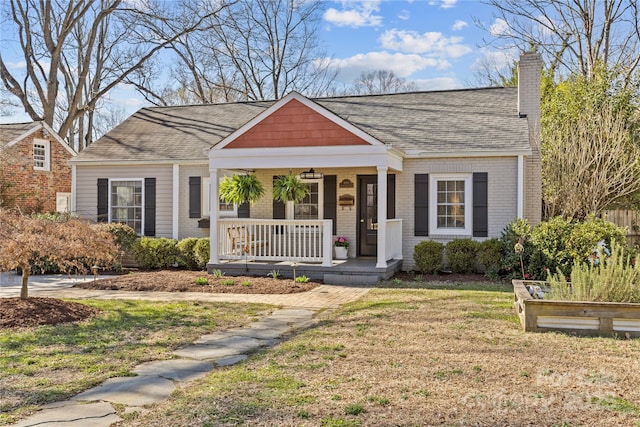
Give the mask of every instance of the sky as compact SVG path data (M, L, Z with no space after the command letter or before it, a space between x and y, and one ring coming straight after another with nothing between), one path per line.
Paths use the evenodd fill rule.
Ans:
M450 89L476 86L475 73L479 63L488 56L499 63L510 63L513 59L509 55L486 46L484 40L491 36L475 23L479 22L494 31L499 31L505 23L493 18L493 8L476 0L402 0L323 1L323 11L319 34L322 45L332 62L339 70L337 77L340 83L352 83L363 71L384 69L391 70L398 76L414 82L420 90ZM109 93L110 102L124 109L127 116L148 104L128 86L121 85ZM0 122L20 122L29 121L29 117L23 112L0 118ZM3 56L10 66L20 67L19 57L12 61L5 50Z

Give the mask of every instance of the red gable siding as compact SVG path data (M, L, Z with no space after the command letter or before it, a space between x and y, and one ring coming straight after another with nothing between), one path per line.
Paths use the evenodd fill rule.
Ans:
M367 141L346 130L337 124L311 109L297 100L293 99L287 103L223 148L245 148L323 146L354 145L370 145Z

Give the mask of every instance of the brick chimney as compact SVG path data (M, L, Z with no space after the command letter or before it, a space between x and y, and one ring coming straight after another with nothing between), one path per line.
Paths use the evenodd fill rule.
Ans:
M518 111L521 117L528 122L529 136L529 142L533 155L524 157L524 186L523 190L524 202L524 217L528 219L531 225L536 225L541 221L542 213L542 189L540 143L540 129L541 79L542 61L540 55L534 52L522 53L518 66Z
M529 129L539 135L540 125L540 101L541 97L540 92L542 61L540 55L534 52L526 52L521 55L518 65L518 111L521 116L526 116L529 123Z

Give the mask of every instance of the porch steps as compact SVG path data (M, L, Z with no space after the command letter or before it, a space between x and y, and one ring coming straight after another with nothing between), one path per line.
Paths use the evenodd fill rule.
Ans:
M322 280L325 284L348 285L375 285L378 281L391 278L402 267L402 260L389 260L386 268L375 268L376 260L371 258L358 258L342 261L335 261L333 266L327 267L317 264L299 263L295 265L295 276L306 276L313 280ZM239 276L243 275L254 276L265 276L273 270L278 270L281 276L289 278L293 277L294 265L290 262L261 262L227 261L223 261L217 264L208 264L207 269L209 273L217 269L221 270L228 276Z

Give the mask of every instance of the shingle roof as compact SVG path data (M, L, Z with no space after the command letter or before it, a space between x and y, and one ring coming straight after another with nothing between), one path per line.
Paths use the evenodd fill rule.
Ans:
M527 121L518 117L516 88L488 88L381 95L352 96L312 99L318 104L382 142L405 151L414 150L437 153L467 150L503 151L529 149ZM207 159L204 151L217 143L272 105L275 101L234 103L187 106L142 108L79 154L77 161L118 160L146 161Z
M39 126L40 122L28 122L26 123L20 123L0 124L0 148L5 146L23 134L38 126Z

